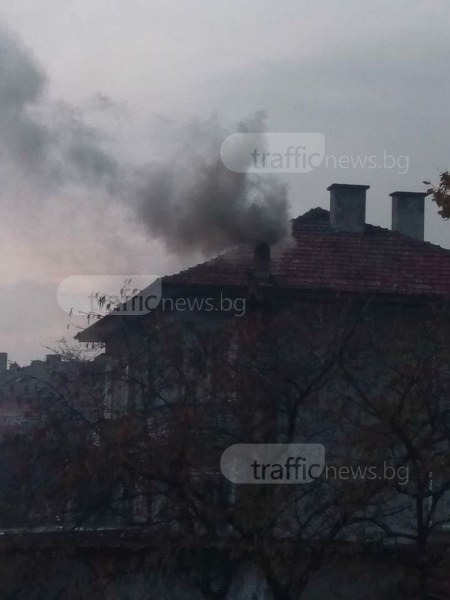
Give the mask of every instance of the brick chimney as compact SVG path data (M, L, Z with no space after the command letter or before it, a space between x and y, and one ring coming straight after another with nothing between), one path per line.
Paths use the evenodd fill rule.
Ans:
M363 233L365 226L366 198L366 191L370 186L364 185L338 184L334 183L327 188L330 193L330 223L332 227L338 230L359 233Z
M424 237L424 200L427 194L423 192L411 192L397 191L390 194L392 201L392 230L423 241Z
M271 253L270 246L266 243L259 243L254 248L253 262L255 279L257 284L262 285L270 285L270 271Z
M7 368L8 354L5 352L0 352L0 372L3 372L7 370Z

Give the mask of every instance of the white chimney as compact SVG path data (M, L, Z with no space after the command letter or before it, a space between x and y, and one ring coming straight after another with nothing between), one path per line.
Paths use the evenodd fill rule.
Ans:
M365 226L366 200L366 191L371 186L365 185L339 184L334 183L327 188L330 193L330 223L332 227L338 230L359 233L363 233Z
M423 192L407 192L397 191L390 194L392 201L392 230L423 241L424 237L424 200L427 194Z

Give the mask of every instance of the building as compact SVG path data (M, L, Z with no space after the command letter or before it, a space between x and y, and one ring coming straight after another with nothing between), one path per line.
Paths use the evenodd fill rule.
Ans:
M143 523L171 525L171 533L192 540L193 529L206 547L221 536L252 548L260 523L246 529L263 504L256 486L220 489L219 459L222 451L237 440L268 443L306 440L324 444L336 467L346 467L357 460L377 468L388 459L397 470L394 484L376 470L375 484L362 489L341 479L327 488L300 486L300 512L291 513L285 496L264 501L277 508L278 519L267 521L266 535L276 544L290 531L288 538L302 543L278 547L295 580L288 585L302 585L304 557L327 555L331 548L363 538L366 543L402 543L412 545L411 562L425 581L424 564L430 569L441 560L449 543L442 537L450 522L448 444L450 429L448 410L450 339L448 303L450 295L450 251L424 241L424 193L393 192L391 231L365 222L367 186L332 184L330 190L330 212L317 207L292 221L292 236L270 247L261 240L255 247L243 245L196 266L162 279L159 306L146 314L110 314L78 334L78 341L104 343L107 369L104 401L107 418L126 419L152 443L146 450L153 460L144 462L133 483L134 514ZM286 584L286 575L258 545L259 567L278 592ZM174 463L183 482L185 506L197 506L195 517L180 508L179 481L171 482L168 473ZM399 468L408 466L409 481L398 481ZM244 512L253 493L253 511ZM154 483L160 478L166 486L162 491ZM166 466L158 471L153 468L159 461ZM175 494L167 490L172 482Z
M203 328L219 328L231 318L237 319L257 313L279 312L294 301L314 305L319 302L331 305L352 301L359 303L370 301L391 309L397 307L397 315L412 309L444 306L450 295L450 251L424 241L424 207L425 193L392 192L392 230L365 223L367 186L334 184L330 188L330 212L318 207L292 220L292 236L271 247L263 243L253 247L241 245L212 259L176 274L163 277L161 299L156 309L144 315L125 314L120 316L113 313L95 322L76 336L77 341L103 343L110 370L121 365L123 375L107 383L106 400L108 413L113 405L122 407L129 401L130 387L123 385L123 379L130 379L129 370L135 368L136 360L130 360L142 338L150 332L157 315L170 315L181 321L201 323Z
M101 359L93 362L73 359L57 354L49 354L42 360L33 360L29 365L21 367L15 363L8 364L7 353L1 353L0 370L0 429L2 433L14 431L19 433L34 423L41 422L54 411L65 411L68 417L77 418L84 418L94 421L98 418L99 402L99 395L103 390L102 376L104 371Z

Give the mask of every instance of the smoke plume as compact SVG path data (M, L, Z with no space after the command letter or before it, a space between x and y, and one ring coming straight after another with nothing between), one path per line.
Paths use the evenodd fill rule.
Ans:
M137 210L140 218L151 234L163 239L170 250L181 253L199 250L206 254L240 243L275 242L286 234L288 221L287 187L268 175L260 177L231 171L223 165L219 153L222 142L230 132L223 129L216 118L190 127L190 139L194 141L187 144L162 165L150 165L141 172L141 180L137 197ZM259 132L263 138L265 127L265 114L260 112L238 124L238 132Z
M54 105L47 98L47 77L28 49L5 26L0 29L0 170L13 169L36 185L53 190L69 185L81 186L87 192L99 186L115 199L125 202L134 219L145 226L148 234L163 241L169 250L176 253L202 252L208 254L238 243L264 241L272 244L285 234L288 221L287 187L266 175L260 178L230 171L222 164L219 153L221 144L230 131L226 131L215 118L190 126L188 142L177 148L170 157L165 156L161 162L145 165L127 164L113 148L108 148L101 131L87 123L81 110L62 103ZM259 113L239 124L237 130L264 133L264 114ZM109 100L101 95L101 105L108 109Z
M117 184L118 166L113 156L102 148L102 137L98 131L84 122L79 111L63 103L54 106L46 99L47 77L30 52L12 32L0 24L0 149L1 167L20 171L39 185L50 188L68 183L78 183L91 185L100 183L112 188Z

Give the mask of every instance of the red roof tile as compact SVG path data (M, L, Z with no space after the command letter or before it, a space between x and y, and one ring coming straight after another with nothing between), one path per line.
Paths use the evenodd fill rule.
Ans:
M450 251L427 242L423 242L377 226L367 225L363 234L337 231L329 225L329 212L318 207L292 221L292 238L271 247L271 271L275 285L285 288L312 290L327 290L337 292L378 292L384 294L450 296ZM253 248L249 246L239 246L219 256L176 274L163 278L163 284L237 286L247 286L253 269Z

